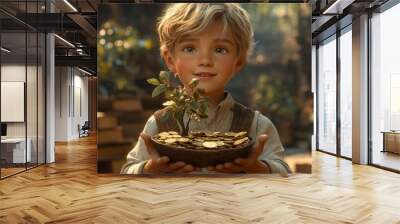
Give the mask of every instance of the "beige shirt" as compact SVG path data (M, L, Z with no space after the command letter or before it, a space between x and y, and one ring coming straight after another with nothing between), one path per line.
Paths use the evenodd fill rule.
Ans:
M250 131L249 136L255 139L261 134L268 134L268 140L261 155L259 156L259 160L268 164L272 173L278 173L283 176L287 176L291 172L287 164L283 160L284 149L281 143L278 132L273 124L266 116L262 115L259 111L255 111ZM189 131L197 131L204 130L226 132L230 129L233 118L233 113L230 109L233 107L235 102L230 93L227 93L224 100L217 105L209 105L208 110L208 118L203 119L199 122L191 121L189 125ZM127 161L121 169L121 174L141 174L146 161L150 159L150 157L146 149L145 143L140 136L137 143L127 156ZM152 136L158 133L158 129L154 115L152 115L145 124L143 132L151 136ZM184 122L186 123L188 119L187 114L184 115ZM201 173L208 172L207 169L203 168Z

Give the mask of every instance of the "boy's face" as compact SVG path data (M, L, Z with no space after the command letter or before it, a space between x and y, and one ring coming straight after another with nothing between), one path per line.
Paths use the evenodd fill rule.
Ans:
M164 60L171 71L178 75L178 77L186 88L194 77L200 80L198 87L204 89L207 95L223 92L226 85L234 75L239 71L243 64L243 61L239 59L237 47L231 30L227 28L225 33L223 33L223 23L216 20L200 33L185 36L175 44L173 52L164 52Z

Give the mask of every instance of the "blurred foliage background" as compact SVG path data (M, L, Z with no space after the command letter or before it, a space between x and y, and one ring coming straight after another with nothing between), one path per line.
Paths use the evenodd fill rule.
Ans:
M302 3L242 3L242 7L249 12L255 34L256 45L248 63L232 81L227 88L236 100L245 105L260 111L265 115L270 118L277 128L288 155L306 153L310 158L311 148L311 138L313 127L313 100L311 89L311 10L310 4ZM156 77L160 70L166 69L160 56L158 39L156 31L157 17L161 15L162 11L166 4L107 4L100 6L99 11L98 55L99 87L99 123L109 117L116 117L116 126L123 128L121 138L117 141L113 138L115 142L130 142L128 149L121 153L124 157L134 144L147 119L153 112L161 107L162 99L151 99L151 92L153 88L146 82L147 78ZM115 106L119 100L128 100L137 102L134 107L126 108ZM137 123L136 130L124 130L124 126L133 120ZM103 142L105 145L112 144L112 140ZM127 118L134 116L138 119ZM106 130L111 130L107 125Z

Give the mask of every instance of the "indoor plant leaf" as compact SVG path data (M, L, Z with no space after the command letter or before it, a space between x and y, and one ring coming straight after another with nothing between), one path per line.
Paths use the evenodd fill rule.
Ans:
M170 79L170 73L167 71L161 71L159 75L160 81L164 84L168 84Z
M200 80L196 78L194 78L190 81L189 85L191 89L192 87L192 89L196 87L199 83Z
M156 86L160 85L160 83L158 79L154 78L149 78L151 79L147 79L147 82L152 85Z
M172 106L176 104L174 101L170 100L165 102L164 101L163 106Z
M165 84L161 84L159 85L154 89L152 93L152 97L155 97L159 95L165 91L166 91L166 86Z

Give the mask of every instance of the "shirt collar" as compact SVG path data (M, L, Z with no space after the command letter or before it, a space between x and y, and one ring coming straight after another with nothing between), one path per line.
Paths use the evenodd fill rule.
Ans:
M211 103L209 105L209 109L212 110L225 110L230 109L232 108L234 104L234 100L232 96L229 92L225 91L224 94L224 99L216 105Z

